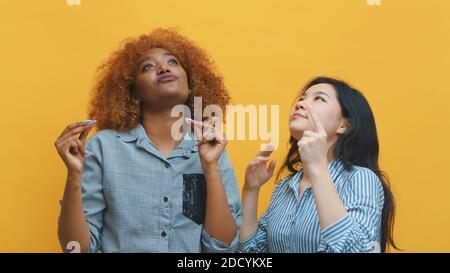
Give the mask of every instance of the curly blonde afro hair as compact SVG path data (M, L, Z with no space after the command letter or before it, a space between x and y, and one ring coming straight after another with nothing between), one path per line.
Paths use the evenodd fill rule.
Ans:
M112 129L119 131L127 131L135 127L141 120L141 104L137 103L137 95L133 88L134 82L140 59L145 52L153 48L162 48L167 50L177 58L187 74L189 87L192 91L189 95L186 105L193 111L194 97L202 97L202 107L213 104L219 105L223 110L231 99L224 85L223 77L218 72L216 66L203 49L199 48L194 42L181 35L174 29L163 29L159 28L154 30L149 34L127 39L119 49L111 54L107 60L97 69L98 76L94 88L89 111L89 118L97 121L97 130Z

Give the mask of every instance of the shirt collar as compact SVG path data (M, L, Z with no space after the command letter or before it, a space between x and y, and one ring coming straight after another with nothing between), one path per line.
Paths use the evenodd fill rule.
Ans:
M132 142L138 139L142 138L147 137L147 135L144 128L141 124L142 123L138 123L138 125L134 128L128 131L122 132L120 132L116 131L116 136L120 138L125 142Z
M116 136L122 140L127 143L131 143L136 141L136 144L145 148L148 150L148 143L156 149L156 147L148 136L142 124L138 123L136 127L128 131L122 132L116 131ZM192 152L197 152L198 150L196 143L196 138L192 132L186 132L183 136L182 140L175 150L173 156L178 155L178 150L183 155L189 157Z
M331 176L332 181L336 184L337 180L340 175L345 170L344 165L341 160L335 159L328 164L328 170ZM303 168L302 168L298 171L289 179L288 184L291 189L296 192L298 190L298 186L303 176Z

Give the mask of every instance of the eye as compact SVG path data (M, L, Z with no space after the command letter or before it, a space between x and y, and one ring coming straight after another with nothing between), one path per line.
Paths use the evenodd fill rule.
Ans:
M174 65L178 64L178 63L176 59L170 59L168 62L168 64Z
M316 97L315 100L319 100L318 99L324 102L325 102L327 101L323 98L319 96L320 97Z
M152 64L147 64L145 65L144 66L142 70L144 71L147 71L153 68L155 66Z

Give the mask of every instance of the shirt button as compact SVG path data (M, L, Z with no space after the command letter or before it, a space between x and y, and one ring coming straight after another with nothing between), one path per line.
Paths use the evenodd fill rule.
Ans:
M162 231L161 236L164 237L167 235L165 231Z
M164 199L164 202L168 202L168 197L164 197L163 201Z
M165 163L165 167L167 170L170 166L170 164L169 163Z

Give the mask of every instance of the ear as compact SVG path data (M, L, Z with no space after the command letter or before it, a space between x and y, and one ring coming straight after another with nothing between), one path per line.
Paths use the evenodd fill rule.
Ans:
M140 94L136 91L134 91L132 97L133 95L133 99L134 103L139 104L141 101L142 100Z
M340 124L336 132L338 134L344 134L347 129L348 128L350 124L350 120L347 118L342 118L340 122Z

